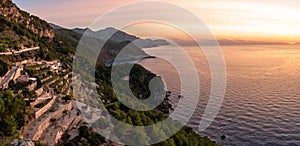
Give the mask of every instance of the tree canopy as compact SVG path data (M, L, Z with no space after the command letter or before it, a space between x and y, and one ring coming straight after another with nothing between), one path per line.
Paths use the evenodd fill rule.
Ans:
M7 72L9 68L8 64L6 63L2 60L0 60L0 77L4 76Z
M19 94L19 95L14 96L10 90L6 90L0 97L0 135L5 136L15 136L13 135L17 134L17 130L21 128L25 123L25 119L24 117L26 105L24 101L23 100L23 95Z

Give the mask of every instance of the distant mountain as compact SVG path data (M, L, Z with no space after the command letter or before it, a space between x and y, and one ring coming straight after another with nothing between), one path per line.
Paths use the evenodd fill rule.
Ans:
M77 28L71 30L73 31L83 35L84 34L89 37L92 37L97 38L103 40L108 36L111 35L110 40L116 42L133 41L140 38L133 35L128 34L124 32L111 27L109 27L107 28L102 30L96 31L92 31L92 30L88 28L83 29Z
M94 33L91 29L87 28L81 29L83 28L73 28L75 29L71 29L71 31L75 32L81 35L83 35L85 33L90 34Z
M54 29L66 29L58 25L51 23L48 24Z
M137 59L147 57L149 56L140 48L132 44L129 43L132 41L120 41L116 42L109 39L105 44L103 48L99 48L100 44L103 44L103 40L100 38L89 34L84 37L85 39L82 40L82 36L86 31L86 34L91 33L96 33L88 29L78 29L80 28L74 29L68 29L55 25L50 25L55 28L55 33L56 39L61 40L61 43L68 47L64 49L68 49L68 52L74 52L78 46L80 41L80 46L84 48L84 52L76 53L78 54L82 57L83 57L87 60L96 54L98 54L96 52L100 49L102 49L100 54L98 56L98 63L103 64L103 65L108 63L114 61L115 58L124 47L130 44L129 51L127 58L125 56L124 60L128 59ZM71 50L69 49L72 48Z
M151 39L137 39L135 42L135 43L137 46L141 46L143 48L150 48L154 47L163 46L170 45L167 41L160 39L153 40Z
M84 41L81 41L81 46L85 48L85 51L80 53L87 58L95 54L100 49L102 49L99 55L98 60L100 64L105 64L113 62L115 58L124 47L128 45L128 56L122 56L122 60L126 61L127 60L133 60L142 58L150 56L144 52L141 48L148 48L160 46L165 45L169 45L168 41L162 40L140 39L139 37L132 35L111 27L98 31L94 31L88 28L81 28L67 29L54 24L50 25L55 29L55 33L56 37L60 40L64 40L63 43L68 43L68 46L72 46L75 50L82 36L85 35ZM103 48L98 48L104 40L107 40ZM133 40L135 42L132 45ZM106 39L111 36L108 40Z
M141 48L147 48L156 47L160 46L169 45L168 41L162 40L142 39L138 37L124 32L119 30L112 27L109 27L102 30L94 31L88 28L83 29L79 28L72 29L72 31L83 35L83 34L88 37L91 37L96 38L101 40L105 40L108 36L112 36L108 39L111 41L118 43L128 41L133 42L131 41L135 41L136 45Z
M136 112L122 106L113 90L111 83L111 67L106 67L99 64L93 64L89 59L93 57L98 57L97 63L105 64L115 60L115 58L123 49L126 45L127 52L122 54L121 62L145 57L149 56L141 49L140 45L147 47L156 46L167 42L163 40L159 40L141 39L137 37L115 29L109 28L95 32L88 29L79 29L69 30L54 24L49 24L45 21L39 18L19 9L11 0L0 0L0 52L5 51L10 51L11 55L0 55L0 75L5 77L0 79L2 86L0 90L0 145L96 145L118 145L95 132L94 129L88 126L79 111L80 107L73 106L73 102L80 103L90 103L88 108L98 104L93 98L82 101L82 97L86 96L95 97L100 92L99 96L105 107L116 116L118 120L128 119L126 122L133 125L146 125L164 120L168 116L158 111L170 108L169 99L165 98L161 108L151 110L148 114L144 112ZM135 95L138 95L140 99L145 99L150 93L148 87L150 80L156 76L142 67L132 67L129 78L130 87ZM198 135L190 128L185 127L174 137L157 145L164 145L170 141L173 146L177 141L179 145L215 145L215 143L206 137L202 137ZM98 127L102 129L110 122L110 118L106 118L106 114L102 113L101 119L96 120L105 123ZM100 37L106 37L116 32L113 37L108 40L101 49L99 44L103 45L103 41ZM82 49L79 56L73 56L78 46ZM15 49L23 49L24 53L11 53ZM153 135L143 135L142 139L150 139ZM84 32L90 33L89 36L82 38ZM96 70L94 75L90 77L90 71ZM117 130L120 128L113 126L108 129ZM97 91L93 92L90 87L97 87ZM7 84L8 90L4 89L3 83ZM120 137L128 138L128 134L126 133ZM134 118L143 119L135 123ZM38 48L38 50L27 49L30 47ZM131 44L133 40L137 40L137 44ZM96 54L100 48L101 50L100 55ZM175 127L181 123L174 122ZM75 84L73 78L77 78ZM80 68L75 67L80 64ZM49 96L54 98L44 98ZM21 82L20 77L24 78ZM72 101L73 97L76 101ZM65 102L57 102L61 100Z

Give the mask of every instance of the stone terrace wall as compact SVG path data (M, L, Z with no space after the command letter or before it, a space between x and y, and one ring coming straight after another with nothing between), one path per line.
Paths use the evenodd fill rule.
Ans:
M49 121L53 118L56 118L62 115L63 113L63 111L67 110L71 110L73 106L72 107L72 102L68 103L68 104L64 106L60 109L56 111L44 120L39 126L37 130L32 139L33 140L39 140L43 133L46 128L50 126L51 122Z
M63 127L68 127L68 128L72 126L72 125L76 125L81 119L81 117L74 117L76 118L72 118L66 123L65 123ZM65 132L65 130L61 130L59 131L58 131L55 137L54 142L56 145L58 143L62 136Z
M44 89L43 91L43 87L42 87L35 91L37 94L39 96L43 93Z
M55 102L57 98L55 95L52 100L46 105L40 109L35 113L35 118L38 118L46 112L52 107Z

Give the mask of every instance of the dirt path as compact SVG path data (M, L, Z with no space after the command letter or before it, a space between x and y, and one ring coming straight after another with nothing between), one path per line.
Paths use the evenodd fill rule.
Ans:
M6 55L19 54L24 52L36 50L41 49L38 47L35 47L31 48L26 48L18 51L6 52L0 52L0 55Z

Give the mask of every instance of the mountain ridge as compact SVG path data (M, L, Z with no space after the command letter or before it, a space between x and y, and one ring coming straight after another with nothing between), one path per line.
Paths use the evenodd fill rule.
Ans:
M103 56L98 56L105 62L115 58L118 53L126 46L129 45L128 57L144 55L148 55L141 48L136 46L129 40L123 40L120 42L116 42L109 40L105 43L104 48L98 48L102 40L95 38L87 37L84 43L82 55L74 57L75 50L83 35L54 24L53 25L26 12L21 10L9 0L0 0L2 6L0 20L6 23L0 23L0 46L4 44L7 51L13 52L12 49L19 49L26 50L27 46L35 46L39 50L31 50L18 54L2 55L0 59L0 76L5 78L0 78L1 82L8 85L4 87L2 86L0 90L0 145L47 145L51 146L56 145L121 145L113 142L97 133L94 128L90 127L81 116L81 112L76 103L86 96L93 97L98 94L100 99L108 110L110 114L124 122L132 125L141 126L150 125L165 119L167 115L158 110L153 110L145 112L141 112L129 109L121 104L113 90L111 83L111 66L106 66L97 63L95 73L96 81L91 83L87 72L91 71L88 67L95 67L88 62L91 57L97 49L101 49ZM203 137L194 132L192 128L184 127L182 130L172 137L162 142L154 145L217 145L207 137ZM134 66L129 78L131 86L135 95L138 95L145 99L150 93L148 86L151 79L157 76L139 65ZM108 126L115 133L122 132L119 127L109 124L108 113L102 111L100 121L99 128L104 129ZM155 139L162 134L154 129L152 134L139 134L142 138ZM127 138L129 135L123 132L124 136L120 136L120 138L126 138L130 143L138 139ZM83 64L84 70L74 68L74 60L78 64ZM128 39L134 39L138 37L128 35L124 32L120 32ZM93 100L86 99L87 103L98 104ZM97 87L97 92L91 91L89 87ZM112 28L108 28L107 33L109 33L116 30ZM166 128L171 129L173 125L166 125ZM80 84L79 90L74 86ZM164 104L168 110L170 105ZM14 46L17 42L21 46ZM79 81L74 84L73 79ZM72 97L78 93L79 97ZM83 74L78 74L81 70ZM141 129L141 133L145 129ZM11 67L10 72L8 67Z
M150 39L143 39L139 37L132 34L128 34L128 33L117 29L113 27L107 27L107 28L95 31L94 31L89 28L76 28L68 29L52 23L49 25L54 29L59 30L63 29L70 30L84 36L89 37L96 38L102 40L107 40L107 37L110 36L109 41L112 41L118 43L125 42L127 41L134 42L135 45L141 48L148 48L161 46L170 45L170 43L164 40L160 39L154 39L156 40Z

